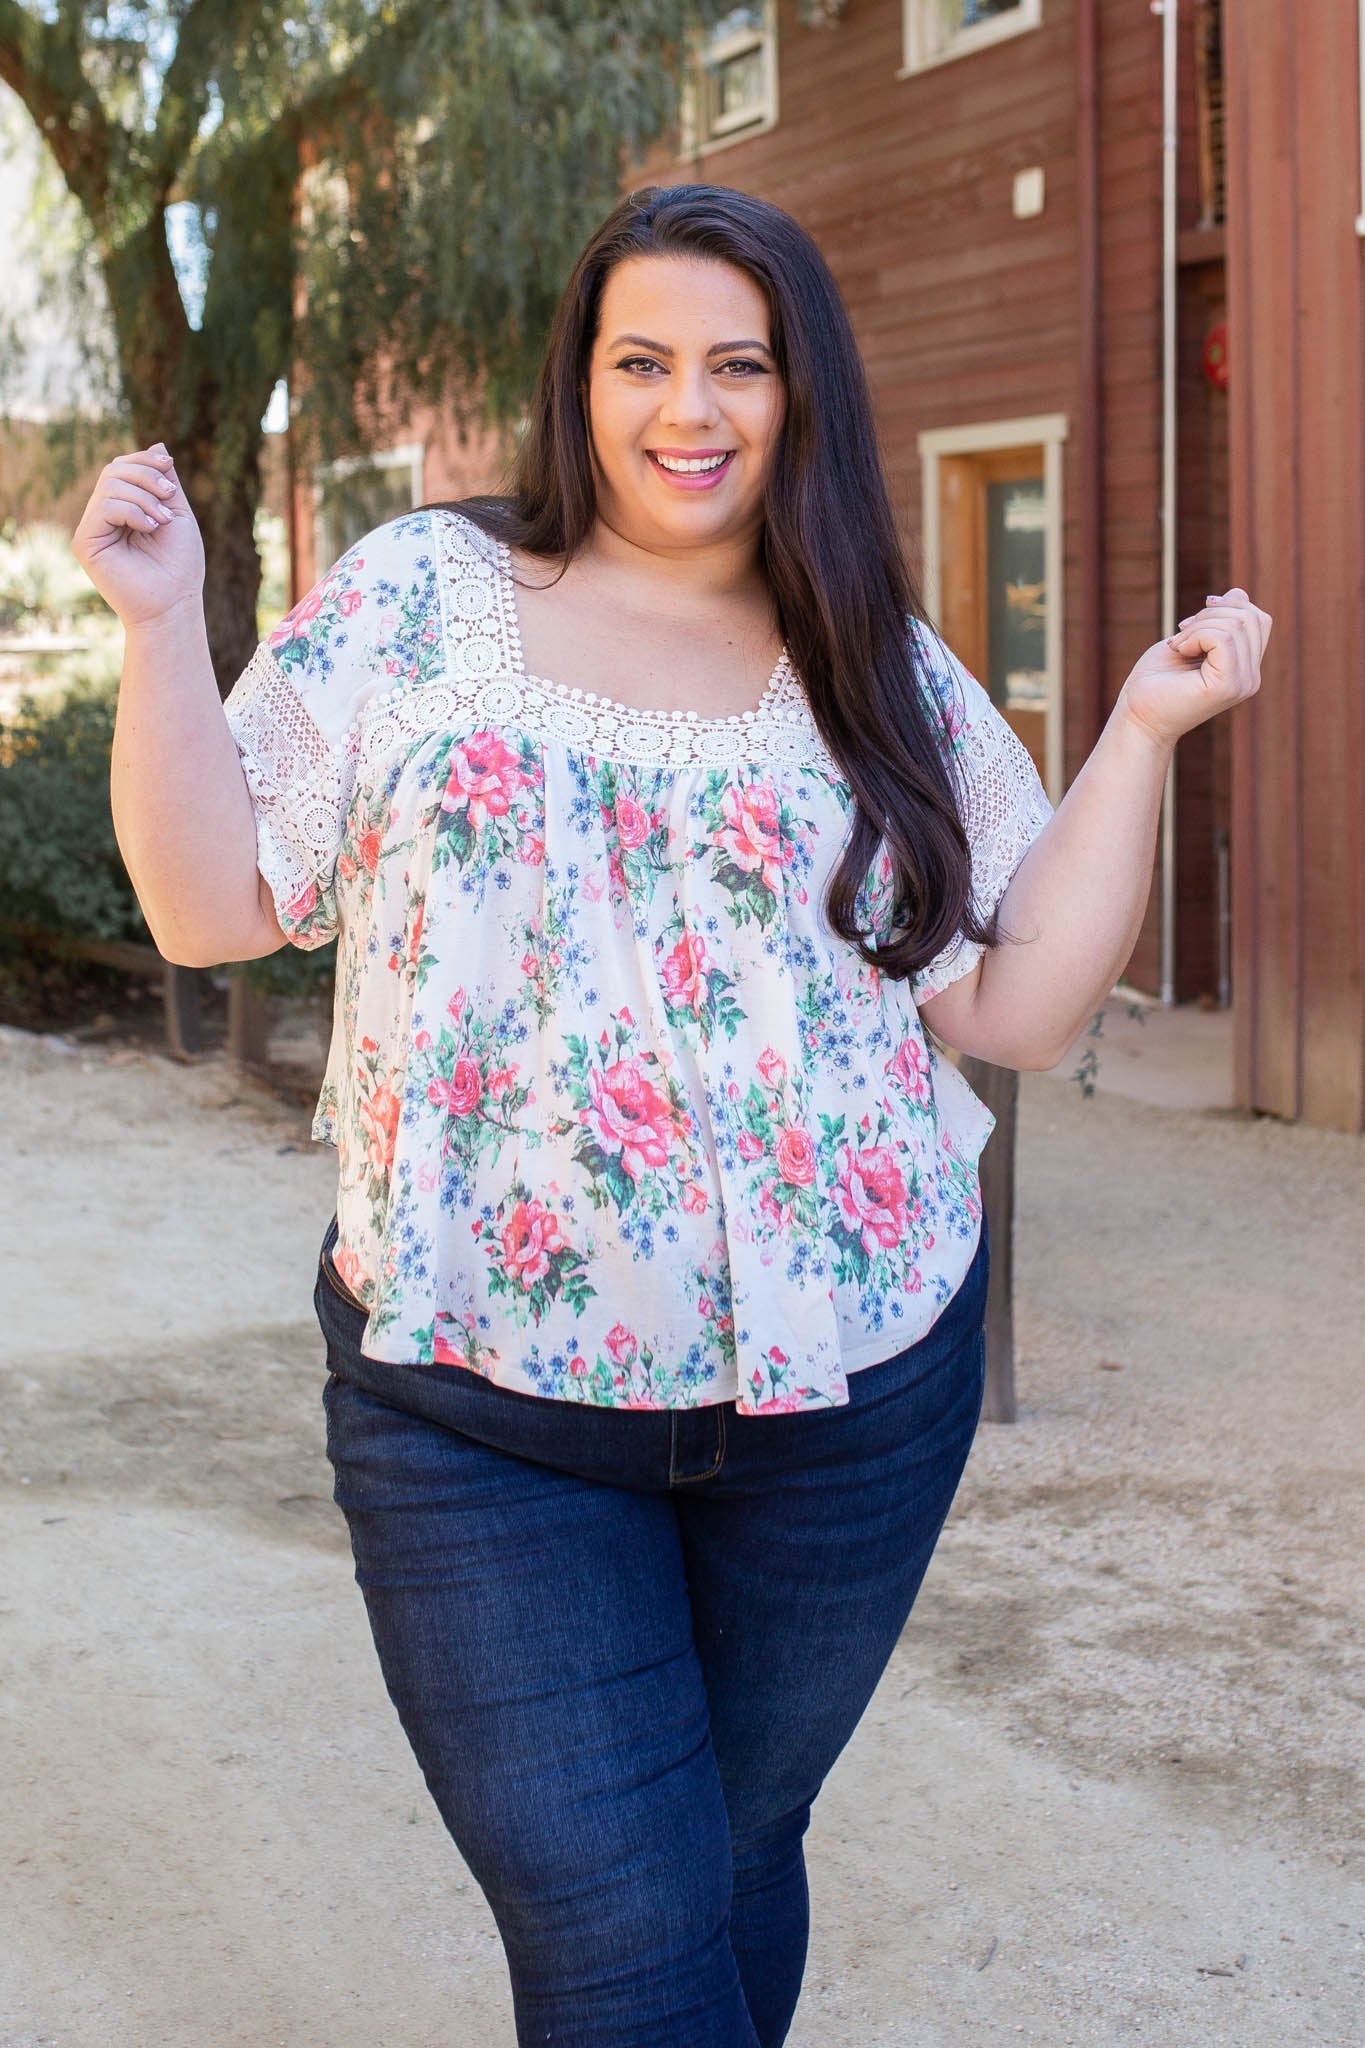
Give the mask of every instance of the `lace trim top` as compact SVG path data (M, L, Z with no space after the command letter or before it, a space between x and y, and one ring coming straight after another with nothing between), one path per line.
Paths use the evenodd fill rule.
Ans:
M424 510L388 523L355 544L260 645L225 705L256 813L259 863L288 938L306 948L339 938L333 1040L313 1131L339 1148L337 1271L369 1312L363 1349L381 1361L464 1366L521 1391L608 1405L671 1407L729 1400L753 1415L845 1402L848 1375L924 1335L966 1273L980 1229L976 1160L992 1121L955 1069L925 1041L915 1005L971 969L982 949L959 938L909 984L884 979L829 930L821 901L852 822L852 799L784 651L755 709L726 719L646 710L525 673L508 550L458 514ZM984 693L933 633L919 626L923 677L940 701L963 794L978 911L988 915L1051 812L1029 757ZM859 898L863 927L889 936L893 877L883 846Z

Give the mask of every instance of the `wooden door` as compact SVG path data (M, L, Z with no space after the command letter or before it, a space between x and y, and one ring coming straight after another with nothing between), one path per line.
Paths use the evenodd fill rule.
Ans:
M982 684L1027 749L1046 784L1050 681L1047 670L1046 496L1043 447L1031 446L942 456L940 460L940 615L946 642Z

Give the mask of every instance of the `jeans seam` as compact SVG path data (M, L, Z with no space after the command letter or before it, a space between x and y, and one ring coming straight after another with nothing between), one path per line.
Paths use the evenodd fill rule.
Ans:
M670 1438L669 1486L680 1486L712 1478L719 1473L724 1461L726 1441L724 1404L716 1404L718 1428L718 1441L714 1463L703 1472L675 1475L677 1416L686 1411L674 1409Z

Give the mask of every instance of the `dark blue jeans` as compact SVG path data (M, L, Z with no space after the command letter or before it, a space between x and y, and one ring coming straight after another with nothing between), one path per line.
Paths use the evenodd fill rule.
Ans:
M445 1824L494 1912L508 1959L519 2043L569 2048L780 2048L797 2005L809 1935L803 1840L814 1798L867 1706L911 1609L963 1469L978 1419L984 1379L985 1240L962 1287L923 1341L851 1377L848 1407L781 1417L737 1417L733 1403L680 1412L607 1410L501 1389L463 1367L405 1367L368 1360L357 1347L364 1314L346 1296L326 1254L321 1258L314 1302L327 1345L327 1446L385 1683Z

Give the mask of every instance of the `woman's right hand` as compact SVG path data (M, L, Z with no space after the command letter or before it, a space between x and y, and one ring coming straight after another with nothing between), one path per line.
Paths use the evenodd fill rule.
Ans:
M188 602L200 602L204 578L204 550L198 526L163 442L151 448L114 457L104 468L74 534L72 547L83 569L125 626L154 622Z

